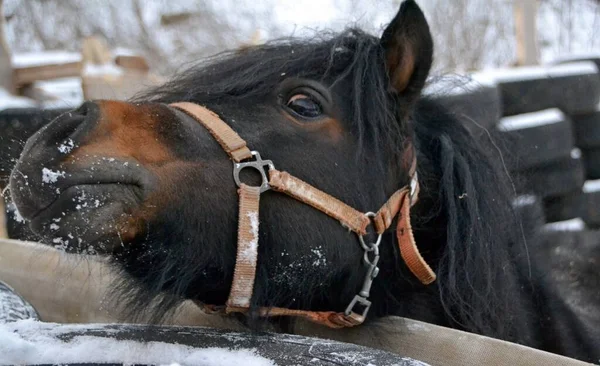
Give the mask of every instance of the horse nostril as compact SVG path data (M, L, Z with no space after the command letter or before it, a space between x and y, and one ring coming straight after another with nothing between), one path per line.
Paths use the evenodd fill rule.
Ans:
M100 108L96 103L87 101L74 111L65 114L59 118L60 122L63 126L57 128L62 139L70 138L73 141L77 141L81 139L83 135L87 134L91 128L95 126L100 114Z

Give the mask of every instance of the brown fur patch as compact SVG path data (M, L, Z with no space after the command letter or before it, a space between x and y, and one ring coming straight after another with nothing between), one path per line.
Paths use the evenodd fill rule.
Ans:
M318 132L327 136L334 142L339 141L342 137L344 131L341 124L337 119L330 117L325 118L320 121L316 122L306 122L300 121L284 111L282 111L282 115L288 120L291 121L294 125L299 126L303 129L307 131Z
M390 81L396 92L400 93L407 87L414 72L415 66L415 56L412 51L413 49L408 40L404 39L398 39L394 42L400 46L400 50L396 50L393 52L389 52L387 56L387 64L390 76Z
M70 160L75 160L89 156L98 156L119 158L123 157L132 158L144 165L155 164L163 164L173 159L172 155L167 146L162 144L157 133L159 124L165 122L156 117L164 115L163 110L157 111L161 107L157 105L136 105L128 103L115 101L98 101L101 112L96 128L87 136L86 143L81 146L70 156Z

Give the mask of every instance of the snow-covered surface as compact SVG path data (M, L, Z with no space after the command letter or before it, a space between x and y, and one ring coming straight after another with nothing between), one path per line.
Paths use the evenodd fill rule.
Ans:
M599 71L597 66L594 62L588 61L581 61L565 64L557 65L549 68L548 73L549 77L562 77L567 76L578 75L597 74Z
M559 123L565 120L564 114L558 108L551 108L543 111L528 113L502 118L498 124L498 128L503 131L507 131L531 128L555 123Z
M103 64L99 65L88 63L86 63L83 70L83 74L89 76L98 76L111 75L118 76L123 74L123 70L118 66L114 64Z
M0 110L3 110L11 108L26 108L35 107L36 105L34 100L24 97L15 96L9 93L4 89L0 87Z
M43 106L45 108L75 108L81 104L84 100L81 78L75 77L70 78L65 78L34 82L34 87L41 90L48 95L53 96L55 99L44 101Z
M54 51L45 51L41 52L19 53L12 55L12 63L14 67L29 67L47 65L61 64L81 61L81 54L76 52Z
M589 180L584 183L583 190L584 193L591 193L600 192L600 179L596 179L598 180Z
M583 60L596 59L600 59L600 52L592 52L588 53L574 53L567 55L562 55L557 57L552 61L557 62L569 62Z
M17 322L5 324L0 324L0 364L26 364L97 363L153 364L162 365L171 365L175 364L186 365L217 366L275 366L274 362L257 354L254 349L203 348L196 348L184 345L159 342L149 342L145 343L128 340L121 340L90 335L78 335L67 341L60 339L60 335L65 333L64 327L49 332L40 330L46 330L49 325L32 320L22 320ZM77 329L76 325L66 329ZM95 327L85 326L88 330Z
M135 50L123 47L117 47L112 50L112 53L115 57L120 56L136 56L140 55L139 52L135 51Z
M562 221L549 223L544 225L544 228L549 231L581 231L585 230L586 226L584 221L580 218L575 218L568 220Z
M0 324L4 323L17 321L23 319L39 319L38 315L35 309L18 294L17 294L15 290L0 280Z
M497 82L512 82L526 80L530 80L561 77L579 75L595 74L599 72L597 66L592 61L581 61L567 64L548 66L534 66L507 68L492 69L481 73L483 77L488 78Z

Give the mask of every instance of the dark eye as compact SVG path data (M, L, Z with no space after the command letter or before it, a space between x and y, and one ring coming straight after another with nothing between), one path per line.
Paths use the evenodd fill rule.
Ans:
M323 108L319 103L309 96L304 94L294 94L288 101L286 105L290 109L294 112L302 117L310 119L320 117L323 113Z

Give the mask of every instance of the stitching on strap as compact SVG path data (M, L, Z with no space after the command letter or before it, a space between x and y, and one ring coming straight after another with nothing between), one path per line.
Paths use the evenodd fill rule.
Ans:
M197 104L186 102L169 104L171 106L178 109L192 117L203 125L217 141L225 151L234 161L239 162L252 156L250 149L246 145L246 141L241 138L233 129L223 121L213 112Z
M313 207L338 220L351 230L361 235L366 235L366 229L370 223L369 218L364 214L360 212L339 200L295 177L286 172L282 172L271 168L269 175L269 183L272 188L276 190L287 194L296 199Z

